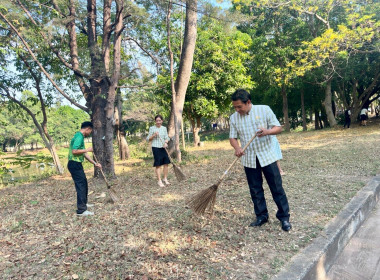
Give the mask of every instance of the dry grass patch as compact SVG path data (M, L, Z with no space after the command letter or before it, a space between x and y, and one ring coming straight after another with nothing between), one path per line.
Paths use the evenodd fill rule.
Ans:
M293 230L288 233L282 231L275 217L276 208L266 187L266 193L270 217L269 223L257 229L247 226L255 218L243 169L238 163L218 191L214 219L194 216L185 204L185 200L195 193L214 184L234 158L228 141L206 142L203 148L189 148L189 158L181 168L190 178L185 182L177 183L172 170L169 178L171 186L163 188L157 186L150 160L144 162L145 168L138 161L118 163L120 204L108 204L102 194L106 192L106 185L100 181L90 179L90 202L95 204L93 217L75 217L75 189L69 176L55 176L46 180L0 190L0 270L4 279L192 279L270 279L299 251L320 234L321 230L379 170L380 158L378 151L380 131L378 122L368 127L355 127L349 130L340 129L284 134L279 136L284 158L281 163L286 175L282 178L290 202Z

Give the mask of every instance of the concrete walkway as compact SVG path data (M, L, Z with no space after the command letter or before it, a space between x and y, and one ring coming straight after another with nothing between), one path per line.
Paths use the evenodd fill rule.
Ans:
M362 189L326 227L316 239L307 247L296 255L292 259L273 279L278 280L371 280L380 280L380 174L378 174Z
M380 279L380 204L379 202L374 210L367 219L353 236L341 254L331 267L327 274L327 280L360 280L364 279L369 280L376 280Z

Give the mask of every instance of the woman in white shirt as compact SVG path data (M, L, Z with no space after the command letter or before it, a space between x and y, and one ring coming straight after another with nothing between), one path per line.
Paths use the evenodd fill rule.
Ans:
M360 115L361 125L366 126L366 122L368 117L367 118L368 110L367 108L363 108L361 111Z
M155 167L155 173L157 177L159 186L164 188L164 182L167 186L171 183L167 180L168 170L168 164L171 162L166 151L167 144L170 139L168 135L166 127L162 126L163 118L160 114L155 117L155 122L156 124L149 129L149 133L147 137L147 141L152 141L152 150L154 157L154 162L153 166ZM163 166L163 170L164 178L162 182L161 178L161 166Z

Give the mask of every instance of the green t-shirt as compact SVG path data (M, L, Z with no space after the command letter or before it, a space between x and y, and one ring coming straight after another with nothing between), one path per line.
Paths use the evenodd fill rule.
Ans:
M70 145L69 151L68 160L70 160L78 162L83 162L84 160L84 154L77 155L73 155L72 150L85 149L84 138L83 134L81 132L77 132L72 139Z

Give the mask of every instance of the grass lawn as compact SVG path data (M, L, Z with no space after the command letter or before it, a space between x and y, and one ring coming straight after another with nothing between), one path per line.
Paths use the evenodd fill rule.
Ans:
M90 187L89 202L95 203L94 217L76 217L75 212L76 197L73 183L68 174L32 183L0 189L0 265L1 277L5 279L213 279L270 279L296 254L320 234L323 228L380 169L380 121L371 120L368 127L360 127L355 124L349 129L327 129L319 131L284 133L278 137L283 153L282 167L286 173L282 179L290 204L293 230L284 233L275 217L276 207L265 184L270 222L259 228L249 228L249 223L254 220L253 207L243 169L239 163L235 166L218 191L214 217L210 219L196 216L185 206L185 200L197 192L214 184L234 158L232 149L227 140L215 142L205 142L204 147L188 149L188 157L181 167L190 179L178 184L171 169L169 179L172 183L170 187L161 188L157 186L151 160L116 162L120 186L117 190L121 198L119 203L114 205L106 202L106 188L104 182L91 179L92 169L87 172Z

